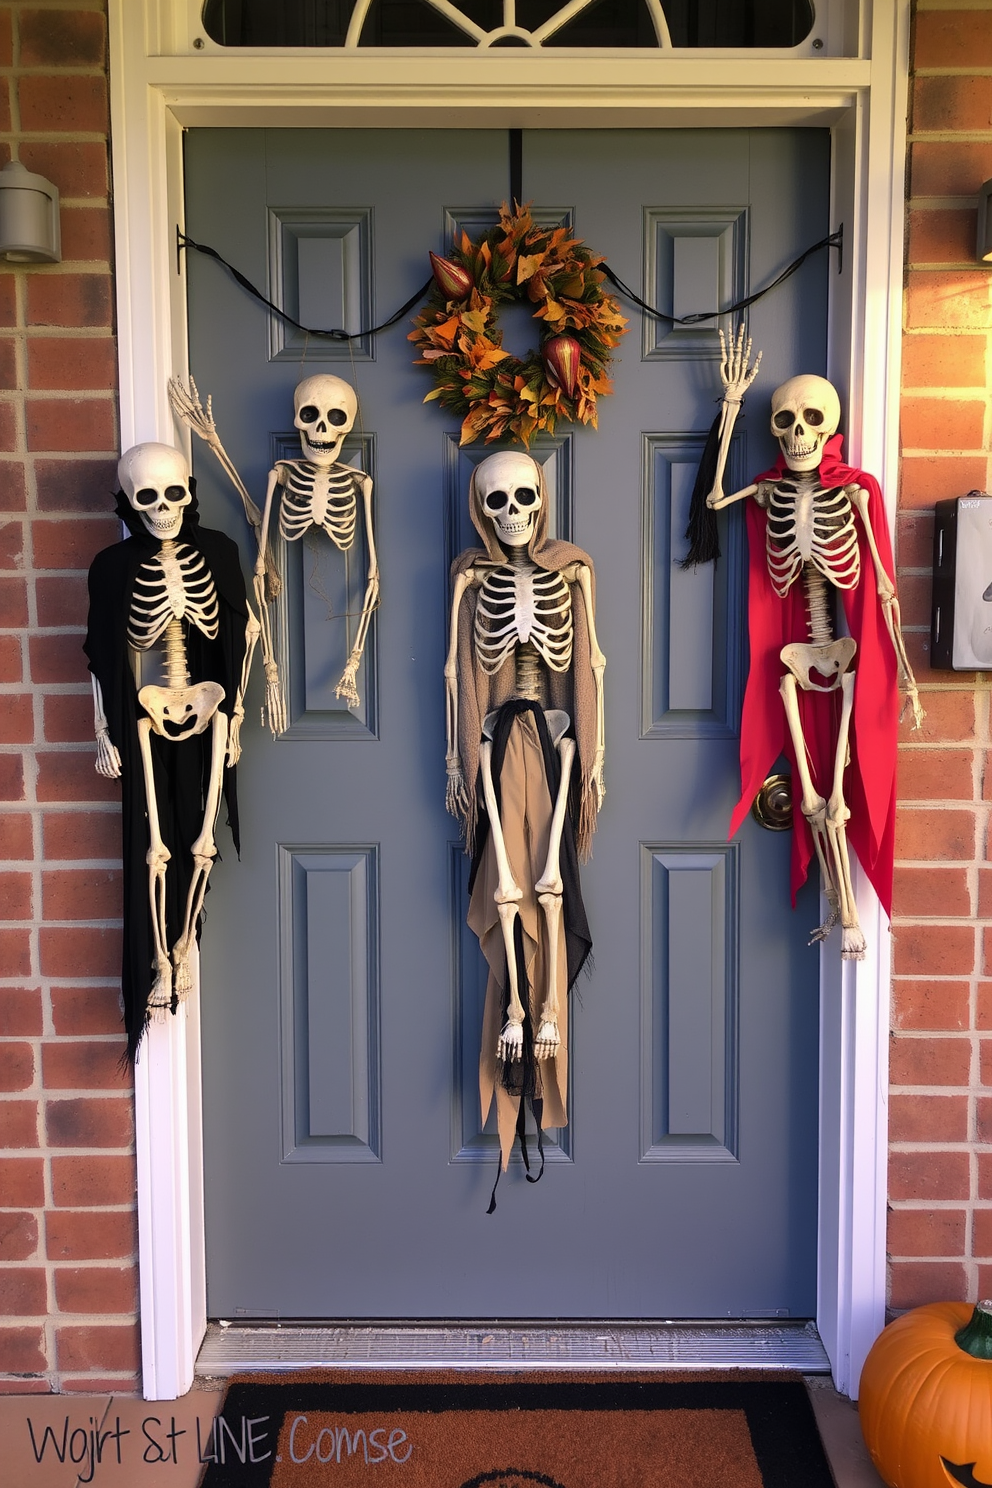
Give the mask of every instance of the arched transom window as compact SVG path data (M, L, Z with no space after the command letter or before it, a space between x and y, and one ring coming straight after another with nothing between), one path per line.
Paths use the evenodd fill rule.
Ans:
M738 48L792 48L803 42L813 30L815 18L812 0L564 0L391 0L205 0L203 28L216 44L235 47L453 47Z

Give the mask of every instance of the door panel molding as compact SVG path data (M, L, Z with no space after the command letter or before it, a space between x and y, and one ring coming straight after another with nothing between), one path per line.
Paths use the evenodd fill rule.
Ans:
M834 127L832 221L845 223L845 270L832 280L828 372L846 402L850 462L876 471L894 510L898 448L903 193L910 1L864 6L855 21L859 56L809 59L694 57L615 57L509 53L470 57L456 70L448 56L421 55L413 80L407 55L201 57L193 48L198 8L171 0L109 0L121 436L123 448L141 440L176 438L166 390L167 378L186 371L185 275L175 267L175 224L183 222L182 125L473 126L638 127L818 125ZM884 1248L889 945L886 920L862 875L858 875L859 912L872 948L866 962L839 967L825 951L821 959L821 1104L818 1323L840 1391L856 1395L863 1358L885 1320ZM206 1322L198 1020L186 1013L150 1027L135 1073L143 1392L148 1399L174 1399L189 1388Z
M737 1162L739 1073L738 1050L740 855L739 844L641 844L641 1163Z
M283 1163L380 1162L381 1104L379 981L378 846L353 847L279 844L278 849L278 937L283 1145Z
M641 738L736 737L744 682L744 626L738 627L736 642L729 617L745 613L743 509L734 507L721 519L721 557L716 563L685 570L678 566L688 547L684 537L693 483L706 439L703 433L642 434L642 539ZM725 484L729 490L742 488L746 477L746 435L742 429L733 436Z
M374 324L372 211L369 207L308 209L269 207L268 299L303 325L324 330L341 329L353 334ZM269 318L269 359L299 362L340 361L348 364L374 358L374 343L368 335L346 342L310 336L277 317Z
M668 206L647 208L644 214L643 299L675 318L740 301L749 293L748 264L749 230L748 207L681 208ZM699 325L685 325L645 317L643 328L643 359L720 360L719 330L731 335L731 316L725 316Z

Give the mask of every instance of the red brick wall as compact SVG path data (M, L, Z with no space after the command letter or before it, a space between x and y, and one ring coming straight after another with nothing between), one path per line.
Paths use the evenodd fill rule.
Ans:
M903 466L899 503L897 559L908 639L928 715L922 735L905 734L900 759L894 938L893 1030L891 1044L889 1213L890 1301L895 1310L938 1299L987 1297L992 1291L992 984L992 731L988 675L935 672L928 669L931 544L934 501L992 487L992 270L975 263L976 197L982 182L992 176L992 0L973 0L952 10L947 0L918 0L914 25L902 415Z
M95 776L88 679L79 643L85 618L85 572L94 553L119 535L109 511L117 447L107 132L106 21L101 0L0 4L0 130L27 167L49 177L61 191L64 261L51 267L0 267L0 860L0 1232L0 1384L7 1390L135 1389L137 1373L133 1128L129 1082L118 1069L122 1044L115 977L119 966L119 790Z

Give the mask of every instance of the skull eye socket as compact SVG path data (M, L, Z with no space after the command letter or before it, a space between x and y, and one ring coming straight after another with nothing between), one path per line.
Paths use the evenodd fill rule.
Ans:
M188 494L186 486L174 485L167 487L164 494L167 501L171 503L177 503L184 500Z
M535 490L527 488L519 488L515 494L518 505L525 508L532 506L537 501L537 494Z
M824 415L822 411L811 408L803 410L806 423L810 426L816 428L823 424L824 420Z
M484 504L487 510L494 512L501 511L506 505L508 501L508 493L502 490L499 490L488 493L484 499Z
M327 421L331 424L338 427L344 425L347 421L347 415L343 409L330 409L327 415Z
M317 420L320 411L313 405L306 405L299 410L299 417L302 423L306 424L310 424Z
M143 507L149 507L155 504L159 501L159 492L153 488L144 488L135 492L134 500L137 505Z
M774 416L773 422L776 428L783 430L787 430L794 422L794 413L788 410L782 410Z

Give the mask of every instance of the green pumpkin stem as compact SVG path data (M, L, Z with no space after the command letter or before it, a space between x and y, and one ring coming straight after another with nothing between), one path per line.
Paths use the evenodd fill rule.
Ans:
M955 1335L955 1341L960 1348L974 1358L992 1361L992 1300L983 1300L978 1302L970 1319Z

